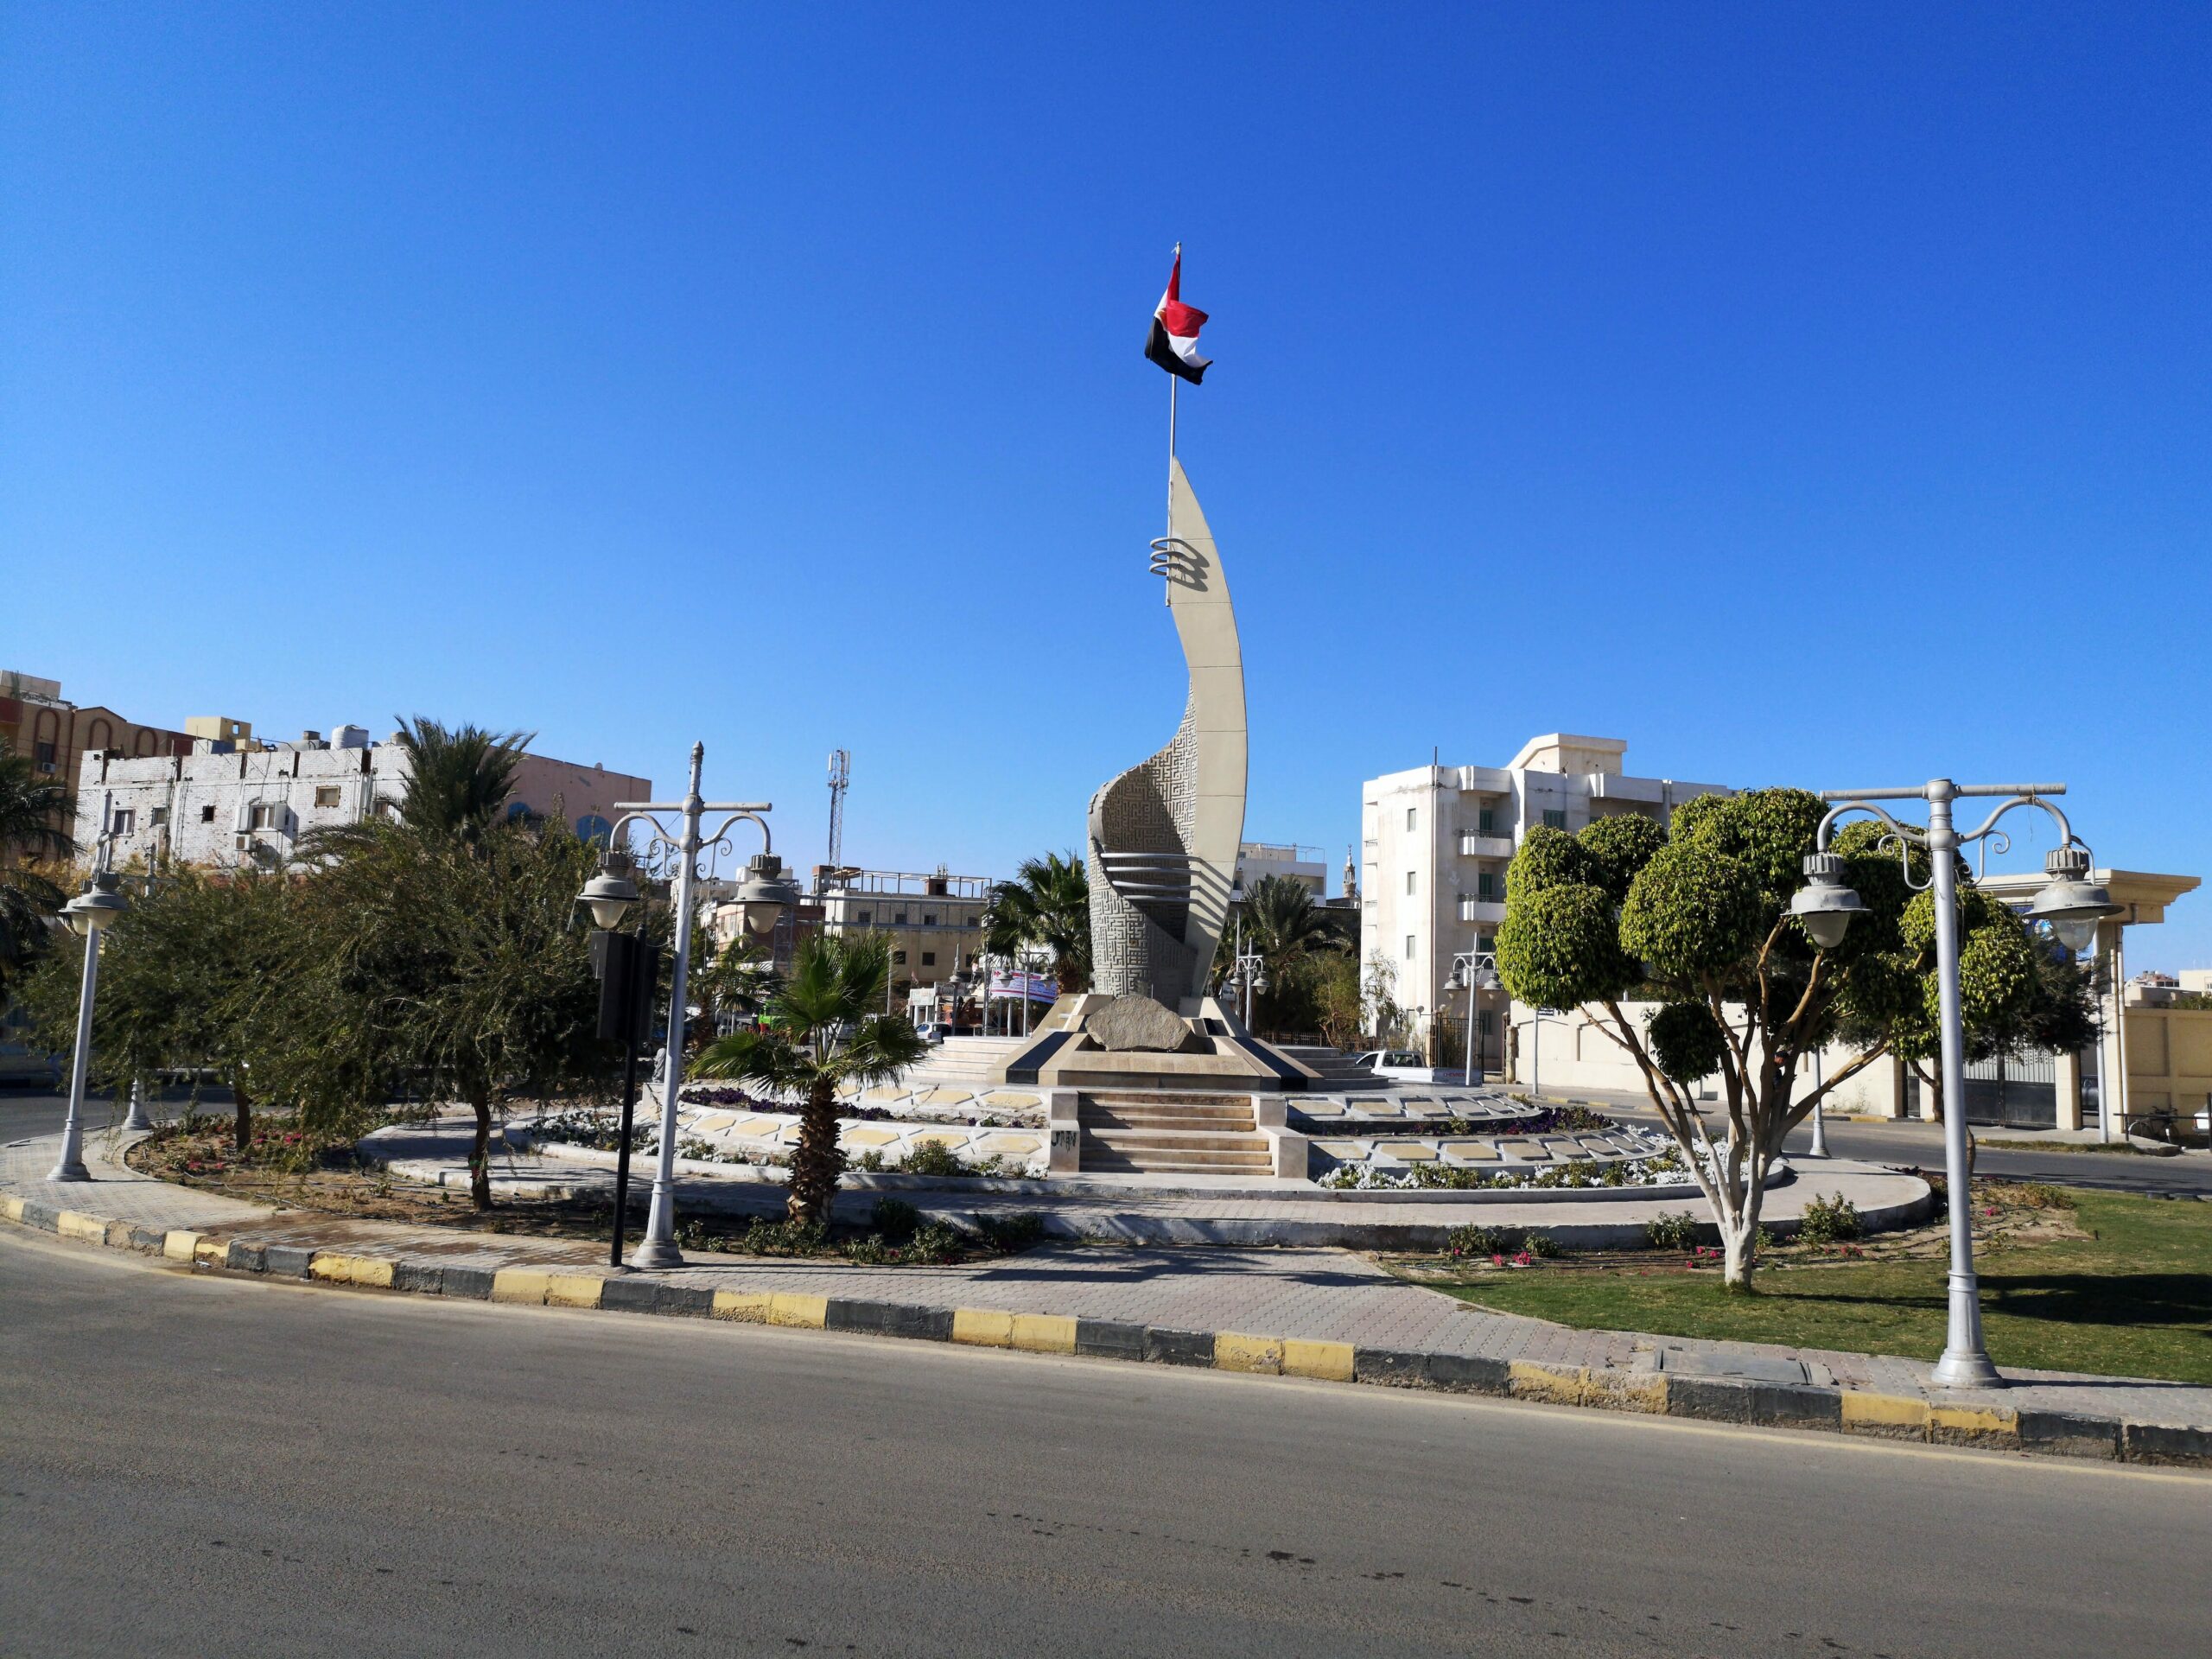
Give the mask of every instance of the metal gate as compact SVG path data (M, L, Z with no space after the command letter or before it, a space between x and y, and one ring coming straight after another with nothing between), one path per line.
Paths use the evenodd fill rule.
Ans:
M2055 1058L2046 1052L2020 1057L2001 1057L1966 1067L1966 1113L1969 1124L2028 1128L2055 1128L2056 1122L2056 1072Z

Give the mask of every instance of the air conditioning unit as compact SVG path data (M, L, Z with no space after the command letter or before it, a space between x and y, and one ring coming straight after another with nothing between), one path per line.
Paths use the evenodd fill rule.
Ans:
M54 775L57 770L57 763L51 761L38 762L35 768L41 775Z

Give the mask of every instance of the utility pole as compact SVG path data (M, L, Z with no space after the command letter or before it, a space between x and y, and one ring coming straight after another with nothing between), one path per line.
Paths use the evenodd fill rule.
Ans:
M828 786L830 798L828 836L827 868L833 873L842 865L842 809L845 794L849 786L850 757L849 751L841 748L831 751L828 764ZM824 880L835 880L834 875L825 875Z

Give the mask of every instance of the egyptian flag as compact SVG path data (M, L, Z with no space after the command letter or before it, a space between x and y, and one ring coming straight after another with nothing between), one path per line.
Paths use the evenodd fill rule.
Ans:
M1195 385L1199 383L1211 360L1198 353L1198 334L1208 315L1179 302L1180 245L1179 242L1167 287L1154 313L1146 353L1148 359L1168 372Z

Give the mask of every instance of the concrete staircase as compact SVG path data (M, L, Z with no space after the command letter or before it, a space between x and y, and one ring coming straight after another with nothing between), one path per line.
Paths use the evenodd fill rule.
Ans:
M978 1085L995 1082L1007 1061L1028 1045L1032 1038L995 1036L952 1036L933 1049L903 1076L901 1081L917 1088L936 1084Z
M1077 1098L1081 1170L1084 1173L1126 1173L1271 1176L1273 1166L1268 1141L1257 1132L1249 1096L1145 1092L1084 1092Z
M1325 1085L1371 1086L1378 1081L1374 1073L1359 1065L1354 1057L1333 1048L1318 1046L1281 1046L1281 1052L1317 1074Z

